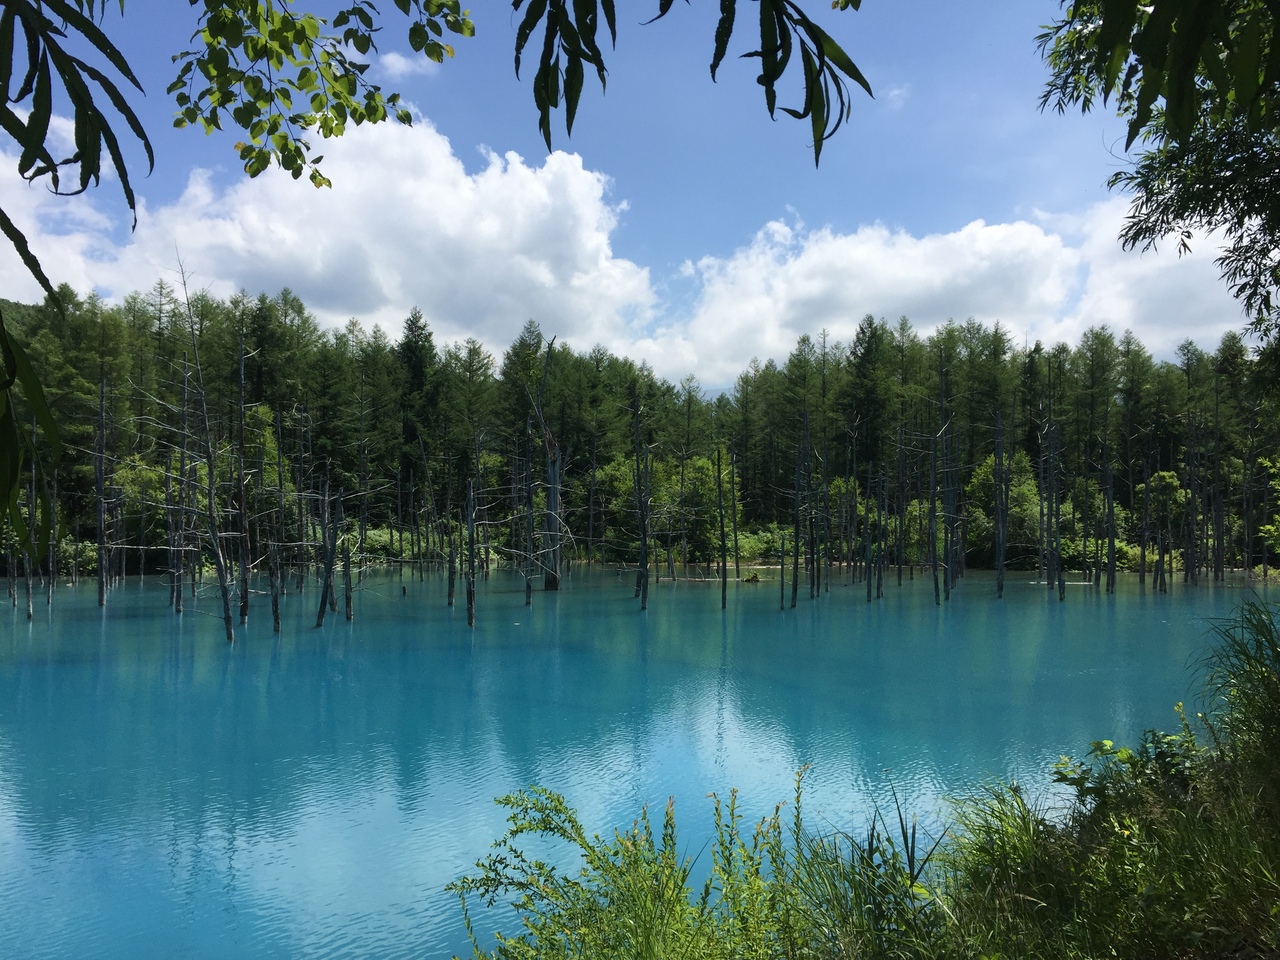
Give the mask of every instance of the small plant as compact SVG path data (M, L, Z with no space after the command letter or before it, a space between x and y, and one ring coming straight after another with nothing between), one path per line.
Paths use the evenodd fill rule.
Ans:
M705 956L700 948L705 908L690 901L688 883L693 861L678 855L673 802L667 803L660 837L657 841L646 809L628 831L617 831L611 839L588 836L574 812L560 795L536 786L498 799L497 803L509 809L507 832L495 844L489 856L477 864L481 873L456 881L447 888L459 895L475 956L518 960L542 958L634 957L638 960ZM513 907L520 913L524 932L519 938L496 934L497 946L492 954L482 952L474 935L466 899L474 896L487 906L514 895ZM576 875L567 875L545 861L528 857L521 847L527 835L566 843L581 857L582 866Z
M1210 691L1216 702L1218 722L1230 759L1237 763L1249 786L1257 791L1269 813L1280 826L1280 632L1273 609L1263 603L1251 600L1242 605L1236 617L1218 624L1215 630L1219 643L1207 659Z
M780 804L745 835L733 791L725 802L713 795L715 826L710 875L697 893L689 887L694 860L678 854L673 806L669 802L657 837L646 814L610 839L588 836L562 797L536 787L502 798L510 827L474 875L455 882L469 930L468 896L489 904L512 898L524 926L520 937L498 936L494 953L484 954L472 936L474 956L506 960L542 958L698 958L702 960L869 960L1123 958L1278 958L1280 953L1280 636L1271 609L1251 602L1217 631L1221 644L1209 661L1213 705L1202 720L1209 742L1201 743L1180 704L1178 733L1147 732L1136 749L1096 740L1083 761L1063 756L1051 776L1067 793L1055 803L1028 798L1019 784L991 785L953 805L953 826L926 846L894 797L897 822L875 811L864 834L809 832L803 820L803 770L799 771L788 825ZM566 842L582 863L572 877L521 851L525 840Z

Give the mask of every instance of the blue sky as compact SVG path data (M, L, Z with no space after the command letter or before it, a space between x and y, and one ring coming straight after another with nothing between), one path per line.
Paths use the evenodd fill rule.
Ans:
M606 96L587 90L571 141L560 124L551 156L540 139L529 86L512 73L513 18L507 3L472 8L478 37L458 42L455 60L423 69L398 41L393 4L372 76L404 95L420 118L413 129L361 129L323 148L334 189L323 192L274 172L246 182L232 147L237 137L171 129L169 54L185 46L193 24L188 4L133 0L104 21L145 83L147 97L133 99L156 145L157 172L135 182L144 206L135 234L112 183L77 201L48 197L17 182L14 157L5 157L0 199L28 233L52 277L115 299L173 275L179 255L197 284L219 295L292 287L326 324L379 322L395 336L410 307L420 305L441 341L474 335L499 354L529 317L579 349L597 343L648 361L665 377L695 373L708 388L726 385L754 357L783 359L803 332L847 340L862 315L909 316L922 333L949 318L1002 322L1017 339L1074 340L1091 324L1133 329L1159 357L1190 335L1208 350L1243 320L1212 269L1212 238L1197 242L1194 256L1124 254L1114 240L1126 205L1104 188L1107 176L1121 165L1122 124L1103 110L1089 116L1041 114L1036 103L1045 75L1033 38L1058 9L1054 0L868 0L859 12L832 13L825 0L809 0L810 11L849 51L873 85L875 100L854 93L852 121L824 148L821 168L814 168L806 124L766 115L752 61L731 59L750 45L749 11L716 85L707 75L717 4L675 4L665 20L641 26L657 3L623 3ZM10 296L36 296L11 254L0 265Z

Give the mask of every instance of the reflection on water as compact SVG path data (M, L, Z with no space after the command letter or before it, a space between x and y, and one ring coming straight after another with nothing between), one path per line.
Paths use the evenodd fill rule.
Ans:
M376 575L365 582L354 626L337 617L313 630L315 593L288 598L284 634L273 636L265 601L234 647L222 643L211 597L178 619L166 613L163 586L123 587L100 612L92 585L58 594L53 614L31 624L7 609L0 619L0 957L437 957L466 947L456 904L442 892L503 830L494 797L535 782L566 793L592 831L628 824L642 806L677 798L684 846L696 853L710 835L708 792L740 787L746 815L760 815L790 796L794 769L812 763L807 800L813 821L855 827L892 785L910 808L936 818L943 798L987 776L1043 783L1051 761L1103 737L1133 740L1147 727L1173 725L1172 705L1196 694L1191 662L1206 649L1206 618L1225 616L1243 594L1238 588L1183 590L1157 597L1126 581L1115 598L1077 586L1063 605L1039 586L1013 583L998 603L988 580L972 575L941 609L923 579L868 605L861 589L837 586L830 595L780 613L775 583L731 585L729 611L720 611L718 584L663 584L651 590L649 612L640 614L628 583L610 574L577 574L560 595L537 593L526 609L521 581L500 576L480 586L478 628L465 627L465 611L444 607L444 583Z

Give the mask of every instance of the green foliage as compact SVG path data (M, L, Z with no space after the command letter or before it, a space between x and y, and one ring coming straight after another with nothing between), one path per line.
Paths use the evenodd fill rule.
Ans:
M693 862L679 853L671 803L657 838L647 815L609 839L589 836L563 798L537 787L503 798L510 827L475 873L450 885L464 905L478 899L489 905L513 898L523 933L499 938L492 954L473 941L476 957L923 958L1178 958L1271 957L1280 952L1280 822L1275 807L1276 731L1280 726L1280 645L1273 610L1247 602L1238 618L1219 627L1220 645L1209 661L1218 713L1205 719L1211 743L1203 745L1179 706L1180 730L1173 734L1148 732L1136 749L1097 740L1084 761L1063 757L1052 773L1058 791L1051 800L1032 800L1020 785L991 785L953 803L951 825L940 839L925 843L898 806L893 820L876 813L863 834L813 834L804 826L801 771L789 817L781 804L745 835L732 793L726 803L715 797L710 874L700 889L691 888ZM572 875L524 852L528 843L547 850L549 841L565 846L582 867Z
M384 562L401 559L394 530L384 527L374 527L366 530L363 545L363 559L367 561Z
M1033 567L1036 560L1039 535L1040 511L1039 493L1030 459L1024 450L1010 454L1006 467L1009 478L1008 522L1006 564L1013 569ZM992 453L973 471L966 489L970 513L969 543L973 562L993 566L995 561L994 517L995 509L995 459Z
M521 913L525 933L516 939L499 935L494 958L553 958L705 956L705 935L698 908L690 901L688 884L693 861L678 854L673 805L668 803L657 842L646 810L627 832L616 832L610 841L588 836L575 813L558 794L536 787L500 798L497 803L509 809L507 833L495 845L494 852L477 865L481 873L449 885L461 897L465 916L469 896L491 905L500 898L515 895L514 907ZM564 875L542 860L531 859L521 850L520 840L527 835L567 844L584 862L577 876Z
M813 835L805 828L802 810L803 769L797 775L792 816L784 818L781 804L745 835L734 791L726 802L713 794L715 831L709 875L698 891L691 888L694 860L678 851L673 802L667 804L658 838L645 809L631 828L606 839L589 835L563 797L536 786L497 800L509 810L507 831L477 869L448 887L459 896L470 931L469 900L490 906L509 900L521 918L521 936L498 935L494 952L485 954L472 934L475 955L504 960L543 958L752 958L895 957L909 944L933 936L938 922L924 877L936 844L926 850L917 842L917 828L898 811L894 833L877 813L863 839L844 834ZM565 846L582 865L573 875L525 852L528 842L544 848L550 842Z
M1218 723L1236 759L1249 774L1252 785L1269 808L1276 825L1280 828L1280 631L1273 608L1253 600L1242 605L1237 616L1216 626L1218 644L1208 661L1211 687L1219 708Z
M57 193L78 194L101 180L105 155L118 178L130 211L136 208L129 172L109 112L121 120L146 151L149 169L154 160L151 145L138 119L118 88L121 80L141 91L141 86L123 56L95 22L95 0L7 0L0 12L0 68L5 96L0 104L0 125L19 149L18 174L30 181L47 178L50 189ZM53 115L64 99L71 109L76 151L66 159L56 158L47 142ZM0 209L0 228L27 268L50 296L55 291L21 232L4 211ZM94 89L111 104L108 113L94 100ZM68 166L76 172L70 184L64 183L63 172ZM75 50L71 40L82 40L89 50ZM0 327L0 344L8 340ZM84 58L98 59L97 65Z
M747 530L739 529L738 539L740 559L744 562L777 561L781 543L781 532L777 523Z
M1150 248L1165 237L1177 236L1179 249L1186 250L1195 232L1220 232L1227 241L1217 261L1224 277L1252 316L1254 329L1270 337L1277 333L1275 252L1280 241L1280 209L1269 186L1276 173L1276 141L1280 123L1277 81L1280 76L1275 5L1245 0L1076 0L1039 39L1052 75L1041 104L1061 110L1111 98L1128 122L1126 150L1140 140L1145 144L1132 169L1117 172L1110 181L1135 195L1121 238L1126 247Z
M198 125L207 132L221 129L225 118L248 133L249 140L236 145L246 173L256 177L275 161L296 180L305 172L317 187L330 185L304 135L312 130L324 139L344 134L348 124L377 123L392 117L401 123L411 123L410 111L401 108L398 93L384 95L380 87L365 80L368 63L361 58L374 51L379 10L367 0L359 0L328 17L269 0L220 0L202 5L194 38L199 45L173 56L179 72L168 88L178 106L175 127ZM454 55L453 47L441 40L446 31L458 36L472 36L475 28L457 0L395 0L397 9L408 18L408 40L413 50L438 63Z
M1115 96L1129 120L1126 148L1150 132L1151 125L1161 123L1175 140L1187 139L1203 120L1214 121L1234 115L1244 116L1255 129L1274 128L1279 104L1274 102L1280 66L1276 45L1274 12L1269 4L1236 0L1155 0L1147 5L1134 0L1078 0L1067 5L1067 13L1041 36L1040 42L1053 75L1041 103L1061 109L1081 104L1087 109L1096 98Z
M370 0L355 0L326 16L276 0L208 0L196 7L192 48L172 55L178 71L167 92L176 98L175 127L199 126L209 134L229 121L248 135L235 145L246 173L254 178L275 163L296 179L305 173L317 188L330 185L307 136L340 137L351 124L413 121L397 93L386 93L365 77L383 15ZM121 81L141 89L127 61L99 26L107 5L90 0L8 0L0 10L0 70L5 96L0 104L0 124L19 149L18 174L29 180L45 178L53 192L80 193L101 179L105 161L114 169L131 212L136 206L129 170L113 122L123 122L153 165L152 145L121 91ZM846 80L871 89L844 50L791 0L762 0L760 47L746 56L758 57L768 111L776 111L776 87L798 47L803 71L804 95L801 106L783 111L812 123L815 163L823 145L849 115ZM614 0L515 0L514 9L526 8L515 39L516 73L526 44L539 27L544 34L533 92L543 136L551 147L550 111L565 103L567 129L572 129L588 63L603 86L607 74L597 36L599 14L604 13L611 39L616 39ZM18 383L48 447L59 447L58 423L48 412L39 379L0 318L0 496L10 524L24 524L15 506L23 459L36 451L10 416ZM394 0L406 21L410 49L438 63L455 52L444 36L473 37L474 25L458 0ZM50 297L56 292L23 234L1 208L0 230ZM76 150L67 159L57 159L48 143L51 122L60 98L70 104ZM735 0L725 0L716 32L712 76L725 55L734 26ZM407 369L414 391L403 413L407 423L423 425L418 402L425 391L411 362ZM64 184L64 168L75 168L74 183ZM667 14L671 0L660 0L657 17ZM51 524L54 513L51 500L41 514Z
M96 521L95 449L103 435L108 493L141 469L175 475L185 429L190 469L199 403L189 356L194 325L218 465L219 511L238 510L232 495L241 456L241 369L246 414L243 451L250 513L273 526L282 471L286 523L295 533L299 510L314 513L325 486L346 492L372 526L439 524L445 513L456 518L474 478L482 537L510 555L524 549L511 536L529 463L538 506L546 502L548 444L554 442L562 458L561 518L577 555L633 564L639 554L633 405L639 404L640 445L648 452L651 547L698 565L719 557L715 455L720 449L728 534L735 508L741 559L774 564L784 531L790 541L797 457L807 464L802 495L820 544L847 542L850 503L856 491L859 557L868 531L885 537L894 559L901 529L908 563L926 563L931 461L939 415L950 425L937 470L939 515L953 508L972 566L994 563L993 455L998 415L1012 476L1007 564L1029 569L1038 555L1047 407L1053 401L1064 558L1073 570L1095 559L1108 533L1102 492L1112 476L1119 566L1133 568L1142 536L1185 550L1189 520L1210 517L1221 492L1224 570L1258 563L1263 549L1278 553L1275 401L1260 362L1223 345L1215 355L1187 347L1183 364L1142 365L1142 348L1129 337L1116 352L1135 361L1117 382L1106 373L1106 335L1094 330L1078 347L1005 349L1000 331L953 324L923 342L903 317L895 328L868 322L851 348L823 336L801 338L784 365L752 363L729 394L710 398L692 376L676 385L598 347L584 354L545 340L535 323L522 331L500 362L475 340L438 349L425 312L413 313L399 342L352 319L340 330L323 330L295 294L191 298L192 323L166 283L113 307L62 286L43 306L2 305L44 386L48 409L64 440L56 478L68 529L89 540ZM153 533L164 526L162 493L125 491L127 530L136 531L139 502ZM950 358L945 409L938 408L937 351ZM1198 566L1210 562L1212 526L1199 522ZM1123 415L1107 410L1113 386L1126 397ZM31 409L19 401L17 427L31 423ZM35 440L42 467L51 466L47 444ZM37 482L38 498L50 487L48 471ZM532 414L540 392L544 424ZM956 491L949 509L942 486Z
M759 7L759 47L742 56L759 59L762 69L757 81L763 87L767 109L772 118L777 108L777 87L798 48L803 75L804 95L799 108L782 108L789 116L811 122L815 163L819 160L822 144L836 132L850 114L848 81L871 93L870 84L845 51L795 3L782 0L761 0ZM616 41L615 0L513 0L515 10L525 9L516 34L515 66L518 74L527 43L540 31L541 49L532 89L541 132L549 150L552 140L550 113L564 102L566 131L572 133L587 66L592 68L603 89L607 78L604 56L597 37L602 13L612 43ZM713 80L726 54L737 23L737 0L722 0L710 69ZM655 21L665 16L673 5L671 0L659 0Z
M97 543L80 541L70 538L61 538L57 544L57 566L63 577L70 577L72 570L76 570L79 576L90 577L97 576Z

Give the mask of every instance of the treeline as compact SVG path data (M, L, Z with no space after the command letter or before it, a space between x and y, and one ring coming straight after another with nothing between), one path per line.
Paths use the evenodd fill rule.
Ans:
M1132 569L1164 590L1173 577L1220 580L1233 568L1266 574L1280 545L1278 376L1233 333L1209 353L1187 340L1173 362L1156 362L1135 336L1092 327L1077 344L1017 346L1001 326L950 322L923 338L905 317L893 324L867 316L849 344L805 335L782 363L753 361L728 392L711 397L691 375L675 385L600 347L575 353L530 321L499 359L473 339L440 348L416 307L398 341L353 319L341 330L324 330L292 292L220 299L159 283L112 306L62 287L59 301L30 306L0 301L6 322L27 345L63 434L62 462L29 472L21 515L38 521L42 501L58 503L59 529L9 524L5 540L10 590L24 547L50 548L35 573L70 576L99 571L103 591L114 576L166 572L180 608L183 585L210 568L229 597L262 572L281 585L318 563L328 603L370 560L446 565L465 582L495 563L509 564L552 589L569 559L636 566L638 595L653 573L674 576L751 561L784 565L793 604L800 588L817 594L835 577L856 580L877 596L886 577L930 573L942 599L969 564L996 569L1033 569L1060 590L1070 572L1111 590L1117 570Z

